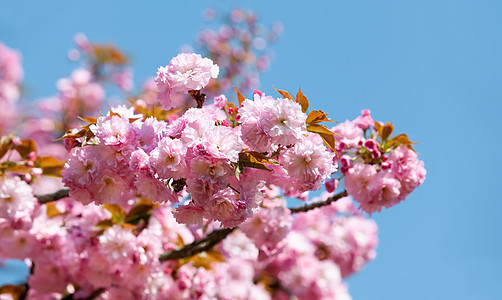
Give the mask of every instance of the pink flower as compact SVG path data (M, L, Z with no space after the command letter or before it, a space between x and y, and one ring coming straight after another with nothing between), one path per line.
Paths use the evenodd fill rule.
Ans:
M238 212L239 208L236 197L236 193L230 188L227 188L214 193L206 205L206 209L209 213L211 218L221 221L223 225L227 227L231 227L236 225L241 222Z
M113 115L115 116L108 117L100 117L95 125L91 125L91 129L95 135L99 138L102 144L107 145L116 146L120 150L127 148L132 145L135 141L136 135L131 124L128 119Z
M175 106L171 98L171 93L172 91L171 84L168 77L168 66L165 67L159 67L158 69L156 78L154 79L157 85L158 94L157 99L160 103L163 110L168 110Z
M153 202L160 203L175 203L179 202L178 196L172 191L160 180L145 174L140 174L135 180L134 185L136 188L138 193L143 197L149 199Z
M322 143L316 143L306 138L302 138L300 142L296 143L293 147L288 149L284 155L284 167L288 172L289 175L297 181L297 185L296 189L299 191L315 190L320 189L320 184L324 182L331 174L337 170L337 166L333 162L334 153L330 152Z
M371 200L367 201L360 202L360 208L370 214L376 212L380 212L382 207L388 208L396 204L400 201L400 190L401 186L400 182L396 179L389 173L385 172L386 173L379 173L378 176L379 180L377 181L376 185L372 187L375 194Z
M404 145L400 145L390 153L389 160L392 164L391 170L394 175L401 183L401 200L405 199L409 193L410 193L417 187L423 183L425 179L426 172L423 161L418 160L416 153Z
M37 202L37 199L33 197L32 189L26 182L22 181L17 177L6 177L2 180L0 180L0 219L3 218L15 220L24 215L30 215L33 211Z
M268 254L279 246L281 241L285 238L290 231L293 219L289 211L282 207L261 207L251 218L239 226L240 230L244 232L255 244L259 248Z
M125 258L132 254L135 249L136 245L136 238L131 231L123 228L119 225L115 225L107 229L99 238L99 251L101 254L112 262L119 262Z
M185 160L186 152L187 151L185 145L178 139L172 139L168 137L161 139L158 145L150 154L150 161L154 169L161 178L167 179L172 178L177 179L182 178L187 176L187 168Z
M224 108L227 102L227 99L225 95L222 94L214 98L213 102L216 107L221 109Z
M291 145L298 141L303 134L305 134L306 128L305 122L307 117L301 110L300 105L288 99L279 99L275 100L271 97L257 94L254 94L254 101L247 100L243 102L240 111L242 126L242 137L244 142L255 150L261 152L266 152L275 150L279 144L286 145Z
M179 91L186 92L189 90L199 90L206 86L211 78L217 78L219 71L219 67L213 63L210 59L201 57L200 55L192 53L182 53L171 60L168 68L169 72L168 75L173 88Z
M273 139L275 144L289 145L299 141L300 137L305 133L306 129L305 121L307 117L305 113L303 113L300 105L288 99L282 99L282 98L269 103L270 106L261 114L260 121L263 130L269 134Z
M211 78L217 78L219 71L219 67L213 63L210 59L201 57L200 55L192 53L182 53L171 60L168 66L164 67L159 67L155 81L157 83L158 93L158 99L161 104L163 109L169 109L174 106L171 97L175 93L185 93L191 90L199 90L206 86Z
M197 225L202 226L204 217L207 217L207 212L202 208L196 206L192 204L186 205L180 205L172 212L178 223L190 225L193 224Z
M339 124L331 129L334 134L335 132L335 138L337 142L335 145L338 153L343 153L344 150L349 147L357 147L359 142L364 139L363 134L363 130L354 122L348 120L343 123Z
M359 116L353 121L357 126L363 130L365 130L373 126L375 121L372 119L370 110L366 109L361 111L361 116Z
M354 200L360 203L367 203L373 200L378 192L379 176L376 170L372 165L361 163L356 163L353 167L348 170L345 175L345 186L348 193L350 195L354 198Z

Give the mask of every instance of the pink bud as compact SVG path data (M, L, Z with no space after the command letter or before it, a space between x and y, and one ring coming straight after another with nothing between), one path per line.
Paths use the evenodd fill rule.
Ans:
M369 151L372 152L374 152L376 150L377 144L375 140L370 139L368 140L364 143L365 148Z
M334 179L327 181L325 184L326 191L330 193L334 192L338 186L339 182L339 180L337 179Z
M28 154L28 159L32 161L34 161L37 157L36 152L33 151Z
M361 115L364 116L369 116L371 115L371 111L369 109L365 109L361 111Z
M41 168L33 168L32 170L32 174L38 177L38 176L42 175L43 171Z
M14 137L12 140L13 145L17 146L21 145L21 139L18 137Z
M392 162L389 162L385 161L387 162L382 162L381 165L382 170L388 170L392 168Z
M372 153L372 157L373 159L377 159L380 158L381 154L380 151L376 150L378 149L373 149L375 150L370 153Z

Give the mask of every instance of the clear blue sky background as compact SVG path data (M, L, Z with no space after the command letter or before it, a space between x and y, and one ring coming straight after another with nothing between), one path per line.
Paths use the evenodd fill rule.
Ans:
M379 226L378 257L361 272L347 280L354 300L387 299L500 299L502 238L501 221L502 198L500 191L502 161L499 157L502 144L499 136L502 93L502 1L437 0L295 1L254 1L144 1L141 5L134 1L85 1L78 5L71 1L4 1L0 10L0 40L22 52L28 96L32 98L46 97L55 93L55 80L68 75L73 67L65 58L75 33L84 32L92 41L113 42L132 55L136 82L154 75L158 66L167 64L171 57L175 56L180 45L193 43L195 34L205 25L200 16L203 8L240 6L257 11L266 24L279 19L286 29L275 48L276 56L269 71L262 78L261 89L272 94L272 84L282 89L294 90L301 84L313 107L329 111L332 118L342 121L356 117L362 108L370 108L375 119L394 122L397 132L406 132L415 142L428 171L425 183L401 204L374 216Z

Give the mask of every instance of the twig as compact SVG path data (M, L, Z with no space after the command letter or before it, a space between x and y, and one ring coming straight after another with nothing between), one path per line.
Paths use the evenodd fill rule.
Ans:
M210 249L228 236L232 232L238 227L234 227L232 228L228 228L216 230L212 232L204 238L200 240L195 241L180 248L166 252L160 256L159 260L162 262L169 260L171 260L189 257L201 252L206 251ZM328 205L346 196L348 192L344 191L340 193L326 199L325 201L317 202L307 205L295 207L290 209L291 213L305 212L324 206Z
M295 207L290 209L291 213L305 212L316 208L328 205L348 195L346 191L344 191L340 193L328 198L327 200L319 202L315 202L308 205L301 206Z
M53 193L48 194L36 195L35 196L40 204L44 204L49 202L56 201L62 198L69 197L69 189L61 189Z

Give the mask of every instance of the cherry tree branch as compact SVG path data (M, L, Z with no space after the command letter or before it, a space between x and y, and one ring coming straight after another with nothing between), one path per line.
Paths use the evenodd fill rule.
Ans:
M162 262L169 260L171 260L189 257L201 252L207 251L224 239L232 232L238 227L234 227L232 228L227 228L216 230L212 232L202 239L186 245L181 248L169 251L162 254L159 259ZM326 206L348 195L346 191L340 193L329 197L326 201L317 202L306 205L295 207L290 209L291 213L305 212L324 206Z
M200 240L194 241L193 243L185 245L184 247L166 252L161 255L159 259L161 262L169 260L184 258L192 256L198 253L206 251L210 249L215 245L221 241L238 227L234 227L232 228L227 228L215 230L209 234L204 238Z
M50 202L56 201L63 198L68 197L69 197L69 189L61 189L53 193L47 194L37 195L33 195L39 200L37 201L41 204L44 204Z

